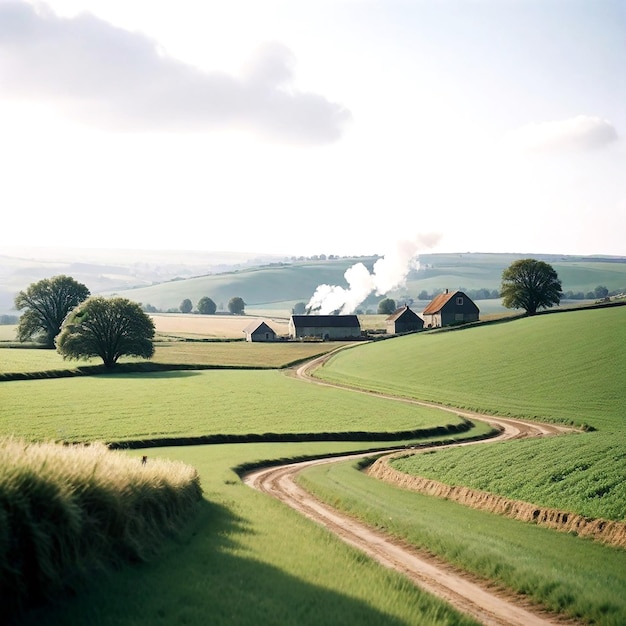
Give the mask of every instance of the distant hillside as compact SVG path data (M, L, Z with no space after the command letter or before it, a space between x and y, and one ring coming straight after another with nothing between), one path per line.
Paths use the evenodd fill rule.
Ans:
M71 260L23 258L0 256L0 313L8 313L16 293L36 280L62 273L68 274L87 285L94 294L120 295L162 311L177 310L183 299L189 298L195 306L204 295L212 298L221 310L227 310L228 301L235 296L242 297L246 303L246 309L257 314L288 315L297 302L307 303L319 285L332 285L347 289L346 270L358 263L363 263L370 273L379 257L358 257L290 260L260 254L112 251L106 256L102 250L100 256L93 254ZM563 291L586 295L601 284L611 291L626 291L626 257L582 257L578 256L472 253L452 254L422 254L419 258L419 268L409 270L405 286L387 294L399 303L415 303L414 308L419 312L425 302L418 302L420 294L430 294L448 289L498 291L500 286L502 271L517 259L531 257L544 260L554 267L562 281ZM499 299L484 299L478 302L482 314L503 311ZM371 294L360 306L361 310L374 312L382 295Z
M133 300L164 310L177 309L183 299L188 298L195 304L203 296L211 297L221 310L225 310L229 299L234 296L243 297L249 310L289 314L296 302L308 302L318 286L324 284L348 288L344 275L347 269L358 263L363 263L371 273L377 257L298 261L244 269L237 271L203 276L117 292ZM409 272L405 286L387 294L398 302L416 302L421 291L425 291L429 294L447 289L499 291L502 271L515 260L529 255L519 254L490 254L468 253L464 254L424 254L419 257L420 267ZM626 291L626 257L616 258L574 257L547 255L532 255L552 264L562 280L563 290L587 294L601 284L610 290ZM483 300L480 304L482 312L502 311L500 300ZM375 311L380 295L373 294L360 305L364 312L369 309ZM416 304L418 312L422 305Z
M86 285L94 294L114 290L165 282L174 279L227 271L249 266L253 266L277 260L275 255L258 253L122 250L35 248L14 247L0 249L0 314L16 313L13 309L14 296L33 282L61 274L69 275Z

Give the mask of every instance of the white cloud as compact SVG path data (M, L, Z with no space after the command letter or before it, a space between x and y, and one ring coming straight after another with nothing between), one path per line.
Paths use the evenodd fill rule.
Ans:
M198 132L228 129L248 131L272 140L290 143L328 143L338 139L352 116L346 108L318 94L299 91L293 85L294 55L288 48L276 43L267 44L257 49L245 73L239 76L222 72L206 72L171 57L157 42L143 34L118 28L86 12L70 19L58 16L44 5L31 6L23 1L0 2L0 80L3 96L52 103L64 113L96 127L108 130Z
M614 126L607 120L598 117L579 115L570 119L528 124L510 132L506 138L508 143L516 147L526 150L544 152L564 152L593 150L604 147L618 139L618 134Z

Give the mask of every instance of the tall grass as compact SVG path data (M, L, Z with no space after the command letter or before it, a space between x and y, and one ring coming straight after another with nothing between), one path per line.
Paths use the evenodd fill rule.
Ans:
M6 616L16 613L26 605L49 599L61 589L74 586L83 574L91 574L122 562L143 560L154 554L165 537L179 530L197 506L202 493L196 469L182 463L150 458L147 463L109 450L102 444L68 447L50 443L31 444L15 438L1 438L0 443L0 613Z

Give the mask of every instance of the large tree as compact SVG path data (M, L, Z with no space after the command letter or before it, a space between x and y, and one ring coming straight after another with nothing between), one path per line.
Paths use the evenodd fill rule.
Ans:
M396 304L394 299L388 298L383 298L378 304L378 314L384 314L389 315L393 313L396 309Z
M241 297L234 297L229 300L228 305L228 309L230 313L236 315L240 315L244 314L245 302Z
M59 333L63 322L67 314L90 295L90 291L85 285L66 275L60 275L45 279L32 284L24 291L20 291L15 298L15 307L19 310L25 309L19 320L17 332L17 338L21 343L32 339L43 342L49 348L54 348L54 339Z
M154 353L153 341L155 329L152 319L142 310L140 305L120 297L108 299L103 297L92 297L74 309L68 316L63 324L62 330L57 339L57 351L67 359L85 359L93 357L101 357L106 367L113 367L121 356L132 356L150 359Z
M191 312L193 308L193 305L191 300L187 298L181 302L181 303L179 307L180 311L183 313L187 314Z
M539 308L548 308L554 305L558 305L562 296L562 286L557 274L553 267L547 263L531 258L514 261L502 274L501 295L503 305L508 308L524 309L528 315L534 315Z
M197 309L200 314L208 315L212 315L216 313L217 307L214 301L209 297L204 296L200 299L197 304Z

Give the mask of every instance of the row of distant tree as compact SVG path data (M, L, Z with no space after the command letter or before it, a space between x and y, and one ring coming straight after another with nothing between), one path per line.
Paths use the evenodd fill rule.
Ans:
M202 315L213 315L217 313L219 307L210 297L206 296L197 301L195 312ZM246 305L243 299L239 296L235 296L228 301L228 312L233 315L244 315ZM191 299L186 298L181 301L179 308L169 309L165 312L172 313L181 312L187 314L194 312L194 307ZM142 307L145 312L152 313L163 312L149 304L147 304ZM220 312L225 312L223 303L220 303L219 308Z

